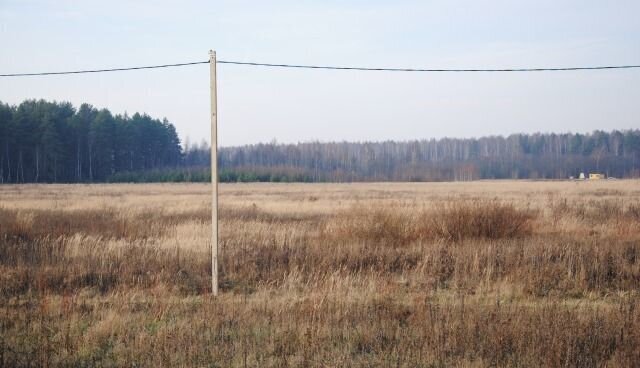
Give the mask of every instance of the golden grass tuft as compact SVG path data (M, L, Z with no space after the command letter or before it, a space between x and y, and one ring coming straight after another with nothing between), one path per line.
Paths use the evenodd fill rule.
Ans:
M448 241L459 242L469 238L498 239L521 237L531 234L532 230L531 224L535 217L534 211L516 208L513 204L506 204L493 200L480 200L476 201L456 201L446 204L442 210L432 216L434 233Z

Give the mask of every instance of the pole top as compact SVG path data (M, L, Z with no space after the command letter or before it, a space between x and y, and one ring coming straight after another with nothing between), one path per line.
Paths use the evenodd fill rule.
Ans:
M216 56L216 52L213 50L209 50L209 55L210 57L214 57Z

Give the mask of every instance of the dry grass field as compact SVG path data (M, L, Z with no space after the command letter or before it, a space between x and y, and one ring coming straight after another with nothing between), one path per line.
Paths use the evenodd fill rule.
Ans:
M214 299L209 292L210 186L202 184L112 185L42 185L0 186L0 366L121 366L246 367L319 366L468 367L502 366L597 367L640 367L640 181L588 182L497 182L374 184L221 184L221 295Z

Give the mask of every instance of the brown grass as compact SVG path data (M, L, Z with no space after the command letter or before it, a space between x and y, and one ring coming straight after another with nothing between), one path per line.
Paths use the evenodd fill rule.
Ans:
M617 181L598 183L548 183L512 182L444 184L283 185L222 185L221 209L221 297L208 295L210 267L208 186L200 185L3 186L0 194L0 366L472 366L636 366L640 360L640 230L638 182Z
M454 242L459 242L469 238L499 239L521 237L531 234L531 225L534 215L531 211L516 208L513 204L504 204L491 199L469 202L462 202L454 201L445 205L441 212L433 215L434 232L445 239Z

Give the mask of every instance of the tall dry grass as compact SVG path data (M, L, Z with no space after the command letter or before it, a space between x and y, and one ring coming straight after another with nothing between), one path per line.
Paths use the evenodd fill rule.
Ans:
M494 183L414 185L222 185L220 270L223 294L216 299L209 296L209 215L206 186L0 186L0 363L4 366L574 366L636 366L640 360L640 295L640 235L637 182L615 182L577 188L571 183Z

